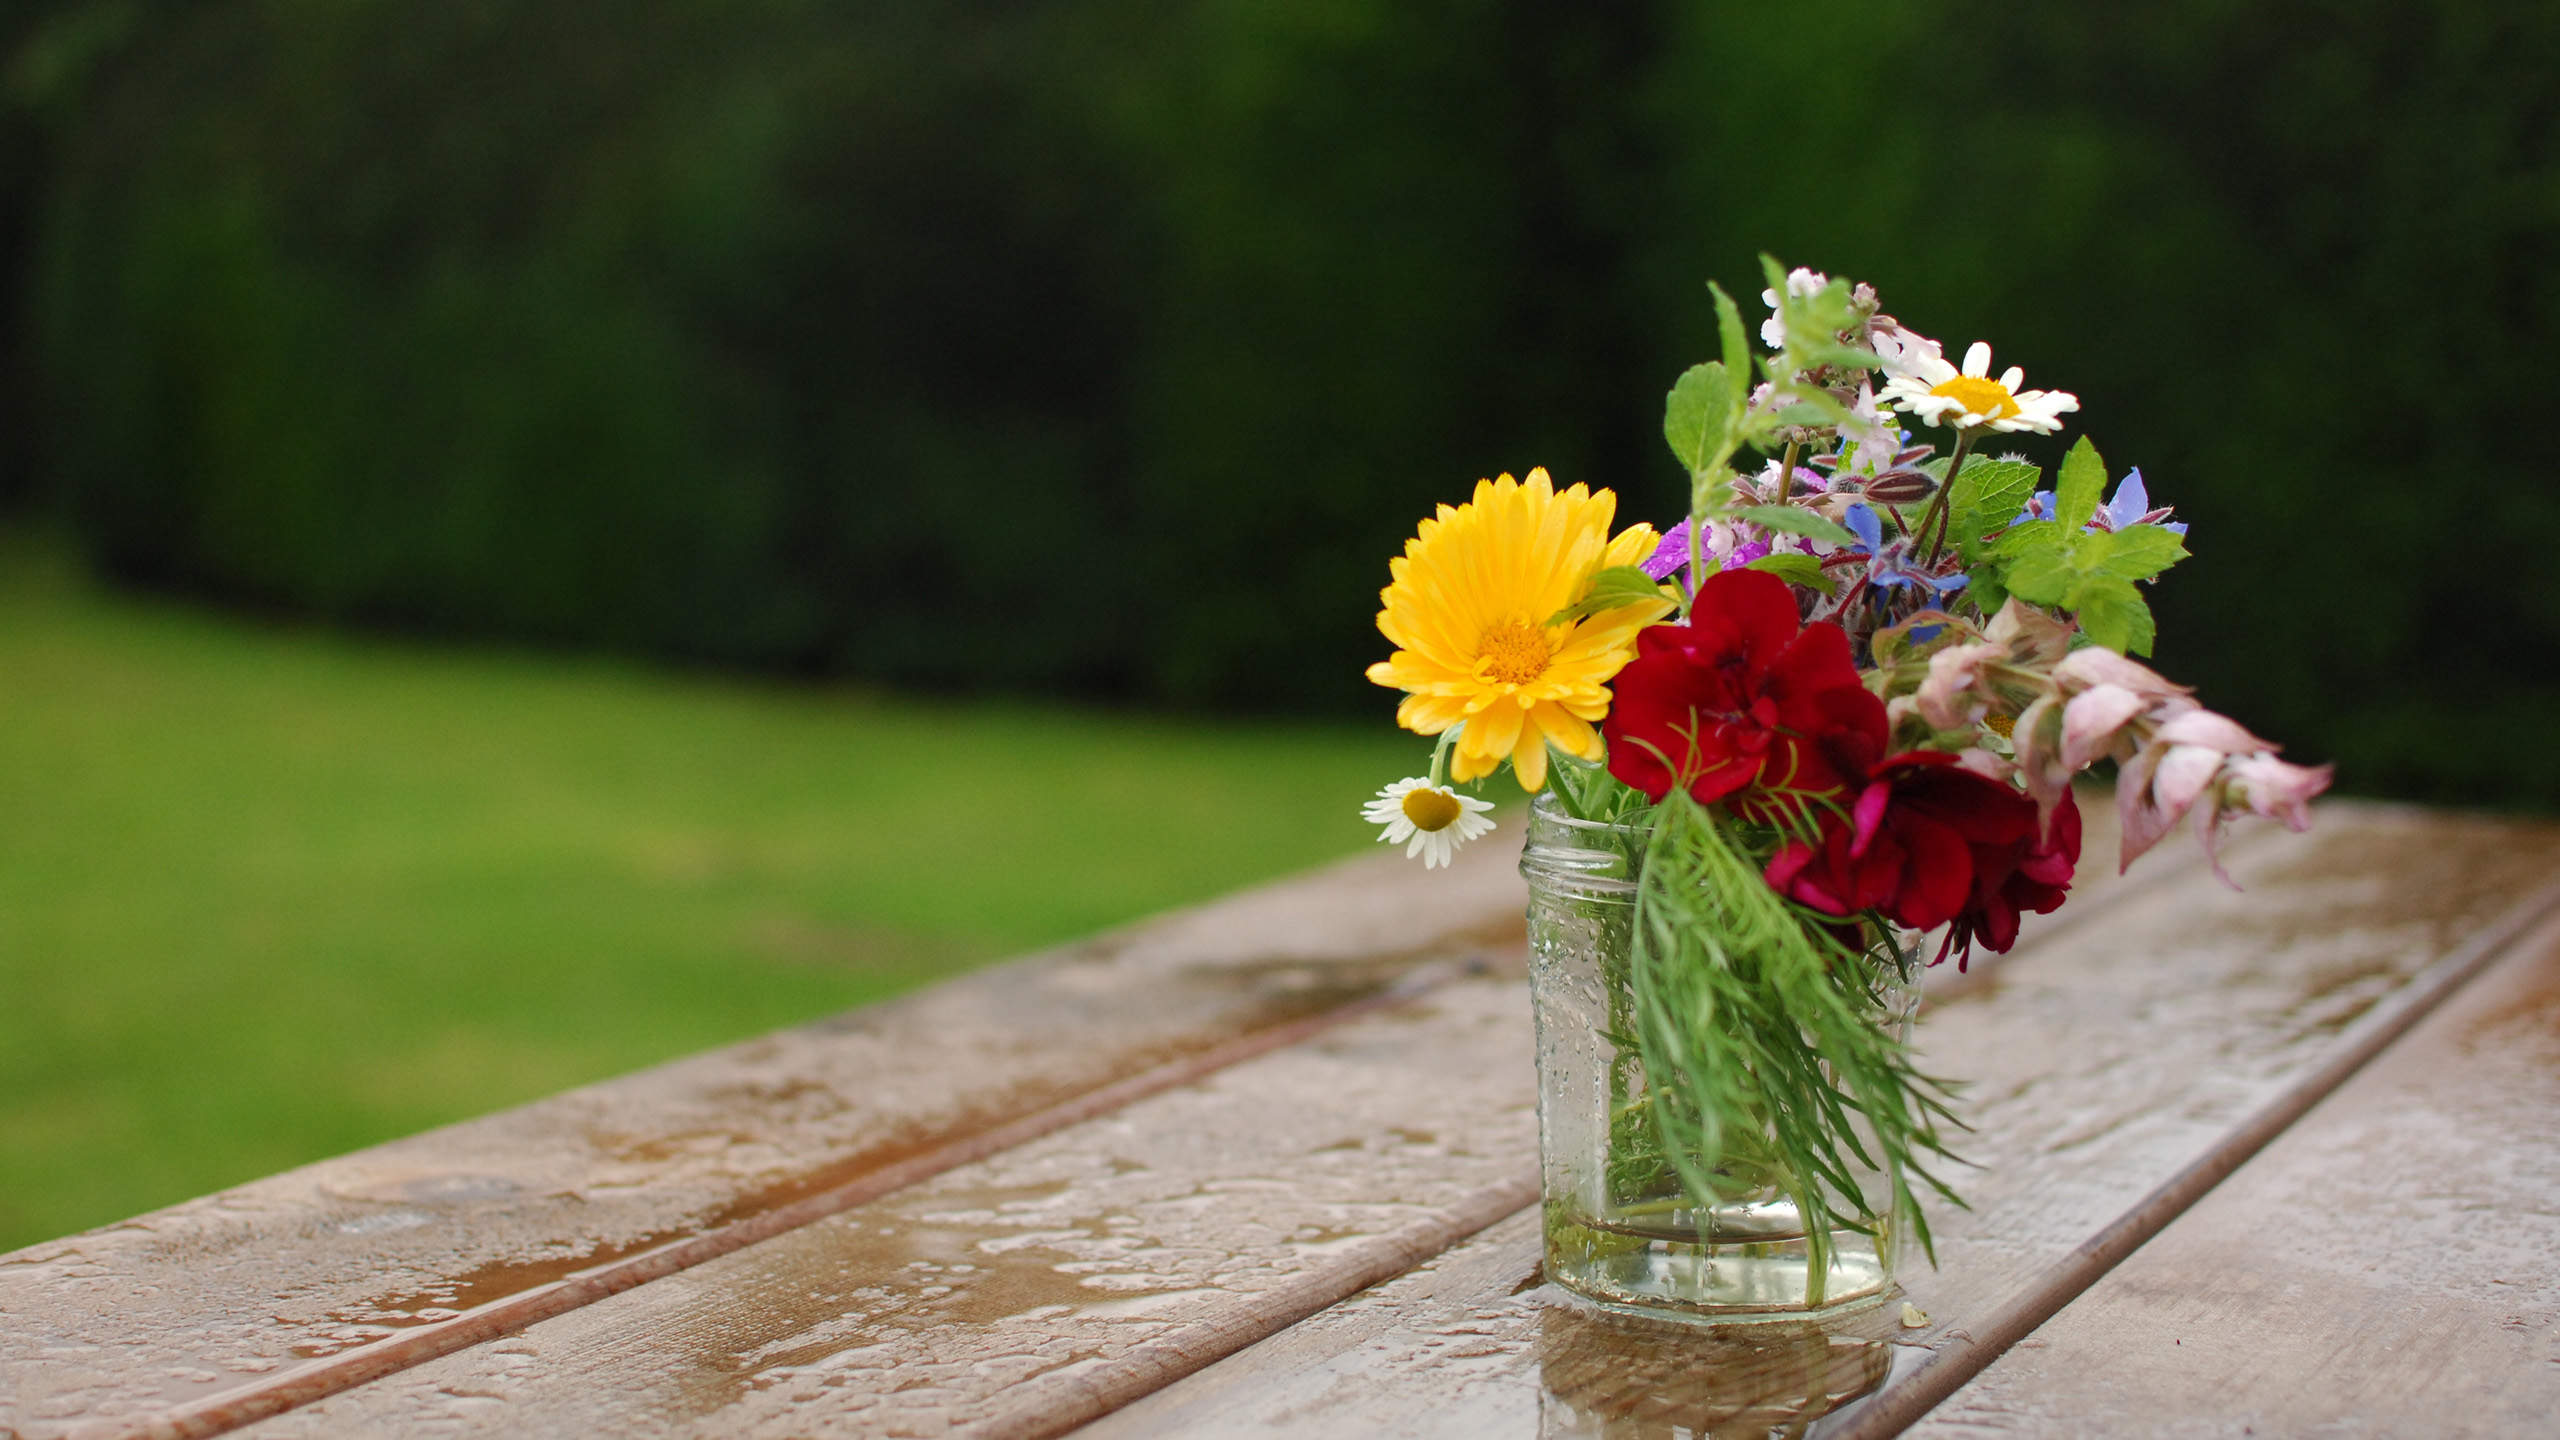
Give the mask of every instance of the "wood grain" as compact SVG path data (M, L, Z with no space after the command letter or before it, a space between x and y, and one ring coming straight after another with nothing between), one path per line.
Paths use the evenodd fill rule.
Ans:
M1525 993L1516 974L1443 986L1409 1007L1408 1019L1380 1015L921 1186L491 1345L420 1367L247 1431L264 1437L382 1429L498 1433L580 1427L671 1433L780 1434L843 1426L865 1433L937 1432L946 1425L989 1434L1048 1434L1134 1398L1411 1266L1528 1202L1534 1189L1535 1135ZM1010 1240L914 1223L950 1211L944 1188L987 1190L1055 1174L1074 1176L1035 1218L1050 1231L1027 1263L966 1261L970 1302L937 1303L952 1251L1011 1255ZM1137 1312L1092 1290L1172 1283L1156 1272L1117 1276L1107 1268L1125 1254L1180 1257L1190 1276L1178 1305ZM1270 1233L1314 1224L1323 1255L1266 1254Z
M1526 987L1517 973L1456 981L1417 999L692 1269L529 1328L505 1341L439 1359L240 1431L255 1440L351 1433L757 1435L826 1433L1043 1435L1106 1411L1405 1269L1531 1201L1536 1136Z
M34 1437L73 1432L203 1434L575 1306L1226 1065L1413 986L1517 950L1524 892L1503 846L1477 845L1451 871L1429 872L1382 853L880 1005L277 1176L113 1226L0 1256L0 1435Z
M208 1435L564 1312L1284 1043L1516 945L1521 895L1512 849L1497 842L1463 852L1457 869L1432 874L1388 855L1348 863L877 1007L314 1166L0 1259L0 1432ZM2085 899L2060 918L2029 917L2029 934L2075 923L2099 907ZM2101 830L2084 869L2112 861Z
M1501 1226L1438 1261L1127 1407L1083 1432L1098 1439L1196 1433L1419 1436L1662 1435L1789 1415L1798 1423L1872 1382L1871 1399L1843 1409L1815 1433L1839 1433L1919 1378L1939 1349L1976 1349L1978 1328L2173 1177L2196 1164L2384 1019L2376 1009L2475 939L2517 920L2517 905L2560 865L2560 831L2333 805L2312 837L2274 837L2236 864L2246 895L2195 881L2135 896L1930 1010L1919 1041L1935 1069L1970 1078L1971 1156L1984 1167L1959 1181L1974 1209L1937 1215L1943 1270L1905 1270L1906 1289L1929 1322L1900 1334L1891 1312L1872 1312L1819 1344L1803 1335L1762 1337L1777 1358L1730 1351L1734 1335L1663 1322L1607 1326L1524 1281L1536 1268L1536 1231L1525 1219ZM1624 1372L1592 1359L1615 1344L1632 1358Z
M1922 1436L2531 1435L2560 1428L2560 1131L2560 927L2550 927L2462 992L2159 1237L1927 1417L1914 1432Z

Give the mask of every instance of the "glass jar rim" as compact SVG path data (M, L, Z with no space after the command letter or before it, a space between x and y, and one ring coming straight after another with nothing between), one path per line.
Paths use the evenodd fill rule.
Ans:
M1566 814L1551 792L1542 791L1531 798L1520 867L1533 892L1603 903L1631 903L1637 887L1634 862L1649 835L1649 826L1580 819Z
M1631 835L1642 835L1650 829L1646 824L1583 819L1566 813L1551 789L1543 789L1530 797L1529 807L1535 819L1545 825L1566 827L1570 830Z

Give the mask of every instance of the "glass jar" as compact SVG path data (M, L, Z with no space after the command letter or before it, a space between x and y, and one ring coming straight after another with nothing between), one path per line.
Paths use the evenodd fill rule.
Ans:
M1860 1195L1833 1199L1864 1211L1863 1228L1831 1228L1824 1246L1810 1238L1793 1199L1794 1179L1763 1133L1728 1134L1715 1174L1718 1203L1701 1207L1667 1157L1646 1108L1646 1079L1634 1036L1631 939L1646 829L1572 819L1545 793L1531 805L1522 869L1529 882L1528 923L1539 1079L1545 1269L1549 1281L1607 1308L1720 1322L1832 1315L1878 1303L1891 1293L1895 1238L1888 1220L1893 1177L1872 1167L1853 1167ZM1905 1036L1917 996L1909 984L1882 975L1877 1022Z

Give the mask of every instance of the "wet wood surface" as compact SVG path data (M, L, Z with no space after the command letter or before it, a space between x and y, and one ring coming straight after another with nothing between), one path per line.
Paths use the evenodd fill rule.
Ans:
M1977 1128L1965 1149L1982 1167L1958 1178L1973 1210L1937 1214L1942 1269L1906 1265L1902 1283L1926 1323L1906 1329L1895 1306L1830 1326L1715 1331L1595 1315L1532 1283L1538 1255L1535 1221L1524 1215L1420 1269L1115 1413L1085 1432L1099 1440L1194 1433L1420 1436L1757 1434L1831 1413L1818 1434L1893 1433L1902 1421L1883 1408L1921 1394L1937 1361L1998 1350L2031 1331L1999 1334L2023 1302L2068 1303L2053 1287L2089 1244L2139 1213L2167 1181L2222 1160L2253 1117L2303 1103L2298 1086L2393 1022L2392 1003L2495 952L2522 929L2560 865L2560 831L2333 807L2312 837L2267 836L2232 868L2249 890L2237 895L2192 878L2127 900L1932 1007L1918 1029L1927 1064L1972 1081L1964 1109Z
M545 1433L581 1425L623 1432L754 1436L817 1433L1050 1435L1111 1410L1403 1271L1530 1203L1535 1185L1534 1076L1526 990L1516 950L1504 971L1466 978L1316 1038L701 1267L250 1428L254 1440L385 1430L465 1434ZM1014 1212L954 1203L947 1195L1022 1194ZM2083 916L2101 915L2109 882L2094 886Z
M2309 838L2257 833L2233 851L2242 896L2166 855L2113 882L2104 810L2093 812L2085 891L2003 962L1967 980L1934 973L1920 1038L1930 1068L1970 1079L1969 1212L1938 1211L1943 1271L1904 1267L1920 1327L1889 1306L1830 1325L1713 1331L1580 1310L1535 1284L1535 1126L1514 846L1474 846L1457 872L1427 874L1392 857L1345 866L847 1016L283 1176L0 1260L0 1435L649 1434L1093 1434L1662 1434L1890 1434L1954 1392L1928 1425L1964 1424L1965 1385L2011 1385L2021 1362L2108 1288L2107 1267L2193 1206L2219 1176L2282 1156L2297 1118L2373 1050L2392 1061L2436 1030L2421 1014L2522 935L2560 865L2560 830L2339 804ZM2524 1165L2510 1188L2549 1211L2553 1177Z
M1095 1415L1409 1267L1530 1202L1534 1192L1535 1096L1524 976L1510 973L1455 982L1413 1001L696 1268L532 1327L498 1345L456 1354L280 1416L242 1433L260 1440L401 1429L453 1434L635 1433L721 1435L1052 1433Z
M1382 853L814 1024L263 1180L103 1229L0 1256L0 1436L206 1434L574 1307L1184 1081L1519 949L1524 898L1513 849L1481 844L1438 873Z
M2361 1435L2522 1436L2560 1432L2560 1079L2560 927L2548 927L2451 1000L2071 1306L1929 1414L1912 1433L1938 1440L1980 1436Z

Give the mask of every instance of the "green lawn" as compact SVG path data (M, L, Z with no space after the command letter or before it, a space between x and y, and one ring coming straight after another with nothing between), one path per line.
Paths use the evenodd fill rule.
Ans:
M15 546L0 555L0 1251L111 1220L223 1185L884 996L976 963L1074 936L1358 849L1368 838L1354 811L1374 786L1419 767L1421 745L1374 728L1172 722L1028 705L957 705L658 672L634 665L387 643L102 595Z

